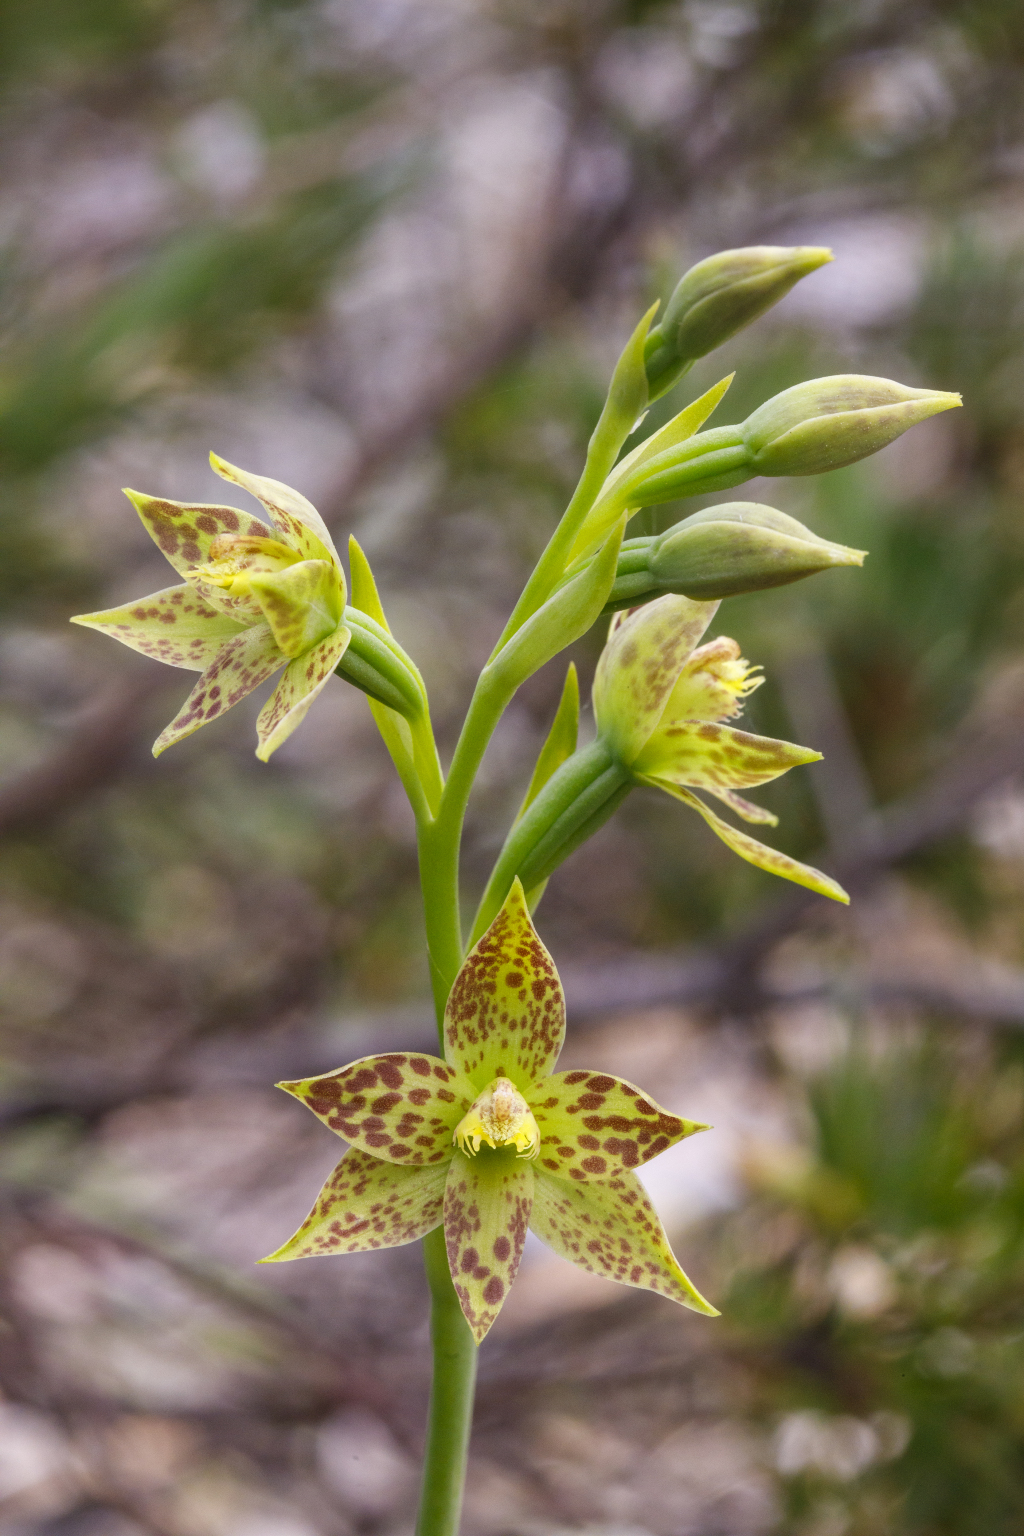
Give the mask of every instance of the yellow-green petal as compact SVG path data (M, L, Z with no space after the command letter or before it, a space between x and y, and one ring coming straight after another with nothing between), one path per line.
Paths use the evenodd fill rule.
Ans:
M622 764L631 765L659 722L680 671L718 609L718 602L701 603L671 593L636 611L613 615L608 640L599 661L593 688L593 701L599 734Z
M663 789L698 812L721 840L743 859L769 873L777 875L844 904L849 904L849 896L838 883L823 873L759 842L748 835L723 821L696 796L685 789L651 776L643 781L649 784Z
M256 755L264 763L300 724L312 703L326 684L344 653L351 635L350 629L342 625L318 644L290 662L276 688L257 718L258 745Z
M716 1317L718 1311L700 1295L676 1261L659 1218L635 1174L624 1173L609 1181L572 1184L538 1169L535 1175L534 1201L530 1224L533 1231L558 1254L583 1269L630 1286L651 1290L702 1314Z
M181 503L164 498L154 497L126 488L124 492L135 507L147 531L175 569L183 576L208 561L211 543L219 536L273 538L273 530L255 516L236 508L214 504Z
M537 1122L541 1139L538 1166L555 1176L581 1183L594 1179L605 1180L642 1166L683 1138L709 1127L674 1116L629 1082L605 1073L571 1070L549 1076L537 1084L526 1100Z
M268 625L260 623L225 641L189 696L181 711L159 736L153 747L154 756L158 756L167 748L223 714L265 681L287 661L274 641Z
M260 1263L281 1262L306 1257L334 1255L404 1245L424 1236L442 1223L447 1165L405 1167L381 1161L354 1147L346 1153L324 1185L308 1217L289 1240Z
M449 1168L444 1197L444 1225L450 1272L463 1311L478 1345L493 1324L513 1282L522 1254L533 1201L534 1178L532 1165L516 1157L514 1151L485 1149L471 1158L456 1150Z
M300 656L338 627L345 607L345 592L341 572L328 560L304 560L279 571L254 574L249 579L249 586L274 634L278 646L290 659Z
M247 627L212 606L187 583L146 596L119 608L76 616L70 622L102 631L137 651L173 666L202 672L216 657L225 641L235 637Z
M794 767L821 760L820 752L788 742L754 735L729 726L709 721L685 721L657 729L633 763L633 771L640 777L655 777L678 785L713 791L747 788L769 782Z
M334 1132L372 1157L405 1166L439 1164L453 1155L453 1130L473 1100L472 1086L447 1064L429 1054L396 1052L364 1057L332 1073L276 1085L300 1100Z
M273 479L248 472L232 465L212 452L209 460L214 471L224 479L240 486L260 501L270 515L282 539L306 559L327 559L340 566L337 553L329 532L318 512L306 498L292 488Z
M713 794L742 818L751 823L774 826L778 826L778 817L770 811L747 800L730 789L714 788L709 786L709 792Z
M565 1036L565 999L554 963L533 926L521 883L516 878L500 912L464 961L452 988L445 1014L445 1058L481 1090L498 1077L506 1077L524 1093L537 1079L546 1075L557 1060Z

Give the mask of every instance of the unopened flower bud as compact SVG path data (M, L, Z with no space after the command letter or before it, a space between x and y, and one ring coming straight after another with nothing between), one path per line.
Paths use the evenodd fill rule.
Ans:
M696 513L655 539L646 563L659 592L672 592L705 601L786 585L834 566L861 566L866 553L819 537L794 519L770 507L747 502L735 502Z
M866 553L819 537L793 518L773 508L749 502L734 502L697 512L660 535L630 540L621 549L616 579L604 611L608 613L638 605L670 592L704 602L785 585L835 566L861 566Z
M932 415L961 405L960 394L905 386L883 378L850 374L822 378L797 385L770 399L749 417L742 427L743 442L752 457L752 473L767 475L809 475L844 467L885 447L910 427Z
M663 319L648 335L645 358L651 400L668 390L696 360L718 347L780 300L800 279L833 259L828 248L756 246L717 253L693 266L681 279L667 305Z
M840 375L810 381L790 388L766 402L740 426L723 426L698 433L641 462L615 485L615 505L644 506L729 489L754 476L809 475L843 467L878 451L921 420L962 404L959 394L910 387L872 376Z

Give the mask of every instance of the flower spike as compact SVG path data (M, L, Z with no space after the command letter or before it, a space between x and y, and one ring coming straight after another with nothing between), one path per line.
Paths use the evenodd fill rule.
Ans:
M332 1074L278 1085L299 1099L351 1145L297 1233L263 1263L404 1244L444 1224L451 1279L478 1344L492 1326L517 1272L529 1225L559 1253L591 1272L657 1292L707 1315L717 1315L681 1270L635 1171L672 1144L708 1127L670 1114L630 1083L609 1074L580 1071L553 1073L564 1035L564 998L556 970L530 919L521 885L516 881L501 911L462 965L445 1016L446 1061L413 1052L363 1058Z

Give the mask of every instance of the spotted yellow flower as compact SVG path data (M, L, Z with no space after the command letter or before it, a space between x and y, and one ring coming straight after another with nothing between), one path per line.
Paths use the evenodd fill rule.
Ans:
M560 1255L594 1274L653 1291L707 1315L717 1315L680 1269L636 1171L669 1146L706 1127L671 1115L631 1083L600 1071L553 1071L565 1036L564 997L556 969L532 924L520 883L516 881L500 913L464 962L453 987L445 1016L445 1060L412 1051L366 1057L327 1075L281 1084L351 1145L296 1234L264 1263L403 1245L444 1224L452 1283L478 1343L497 1317L519 1266L528 1226Z
M739 715L745 698L764 681L742 657L736 641L723 637L698 645L719 604L669 594L635 611L615 613L595 677L593 699L599 739L635 782L661 788L696 811L732 850L750 863L844 903L849 899L840 886L821 872L763 844L718 817L694 791L712 794L747 822L775 825L778 819L737 792L770 781L796 766L820 760L820 753L794 744L750 734L725 723Z
M344 655L352 634L343 620L346 603L345 576L329 532L315 508L297 492L279 482L241 470L211 454L214 471L252 494L269 514L270 526L248 512L222 505L184 504L127 491L146 528L185 582L111 610L77 616L71 621L104 631L134 649L169 664L203 673L182 709L154 743L154 756L221 715L284 667L284 674L257 719L258 757L265 761L298 725Z

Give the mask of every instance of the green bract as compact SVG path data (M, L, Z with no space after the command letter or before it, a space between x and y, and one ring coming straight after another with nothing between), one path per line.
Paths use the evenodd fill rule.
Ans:
M660 1294L707 1315L718 1315L681 1270L635 1171L667 1148L706 1126L671 1115L634 1085L604 1072L554 1071L565 1032L564 997L556 970L531 921L521 885L516 882L495 921L469 954L455 979L444 1017L444 1060L416 1051L365 1057L334 1073L279 1085L301 1100L350 1146L295 1235L264 1263L402 1245L443 1225L451 1276L465 1317L478 1344L490 1329L515 1278L529 1226L559 1254L588 1271Z

